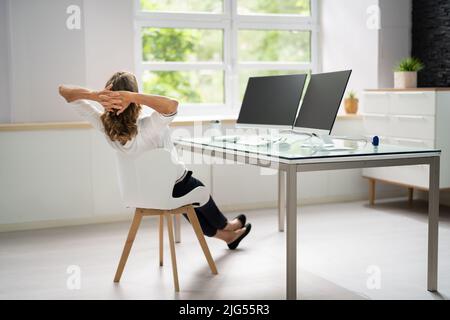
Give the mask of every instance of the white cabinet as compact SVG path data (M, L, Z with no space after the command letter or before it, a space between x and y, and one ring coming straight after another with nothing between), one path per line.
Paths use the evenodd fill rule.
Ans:
M440 178L440 189L450 189L450 88L422 88L410 90L368 90L363 93L363 114L365 134L369 137L379 135L381 143L387 144L409 146L423 148L437 148L442 150ZM410 166L404 167L372 168L363 170L363 176L369 179L371 188L370 201L374 202L375 181L380 181L402 185L409 188L410 201L412 198L414 189L428 190L428 166Z

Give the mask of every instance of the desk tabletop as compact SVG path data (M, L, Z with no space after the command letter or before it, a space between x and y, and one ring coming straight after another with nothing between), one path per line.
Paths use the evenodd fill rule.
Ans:
M231 155L236 154L243 154L254 157L264 159L269 159L285 163L314 162L332 161L337 159L340 161L359 159L398 159L418 157L440 156L441 151L437 149L400 146L383 144L382 142L376 147L369 142L360 140L353 140L333 139L334 147L330 148L326 148L303 137L297 137L293 136L288 142L283 144L275 143L257 146L244 145L239 143L218 141L211 137L188 138L180 137L175 139L175 144L183 148L188 148L206 151L218 151L222 153Z

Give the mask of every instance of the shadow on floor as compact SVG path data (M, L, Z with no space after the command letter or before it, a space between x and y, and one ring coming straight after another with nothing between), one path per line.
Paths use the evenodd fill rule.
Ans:
M430 292L430 295L434 298L432 299L439 300L449 300L449 297L439 292Z
M211 274L209 269L205 261L205 267L197 270L193 278L196 279L184 284L184 289L181 293L176 295L174 299L185 299L190 300L201 299L205 299L204 292L208 292L208 299L214 300L225 299L228 297L233 297L233 299L249 299L266 300L271 299L281 300L285 299L285 275L280 273L278 284L275 289L272 283L265 283L265 281L269 281L273 282L273 278L262 278L254 277L254 281L248 281L244 284L240 283L240 279L227 273L227 263L229 259L235 259L237 255L246 254L244 250L229 251L227 249L222 255L216 256L215 261L220 274L217 277ZM365 300L369 298L363 294L349 290L337 284L310 272L300 269L298 273L298 299L313 300L330 299L330 297L339 297L340 300ZM229 285L231 276L237 281L231 286ZM260 288L260 290L255 290L255 288ZM235 271L231 272L235 275Z

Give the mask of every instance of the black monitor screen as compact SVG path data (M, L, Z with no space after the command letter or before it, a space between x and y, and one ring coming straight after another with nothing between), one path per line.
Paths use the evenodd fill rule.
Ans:
M325 130L331 132L343 97L351 74L351 69L350 71L346 71L318 74L312 75L301 106L299 112L295 125L295 127Z
M258 77L250 77L243 101L239 117L237 123L249 125L286 126L292 127L297 113L306 78L306 75L291 75Z

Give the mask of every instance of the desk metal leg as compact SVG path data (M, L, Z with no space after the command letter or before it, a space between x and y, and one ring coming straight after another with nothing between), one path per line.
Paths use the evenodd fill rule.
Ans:
M278 170L278 219L279 231L284 233L285 227L286 204L286 173L280 170Z
M295 165L289 165L286 173L287 177L286 190L287 188L287 196L286 203L287 211L286 219L287 217L286 232L286 244L287 248L286 255L287 266L286 274L287 300L296 300L297 296L297 173Z
M438 265L438 246L439 212L439 186L440 164L440 157L434 157L430 163L429 172L429 196L428 229L428 264L427 287L429 291L437 291Z

